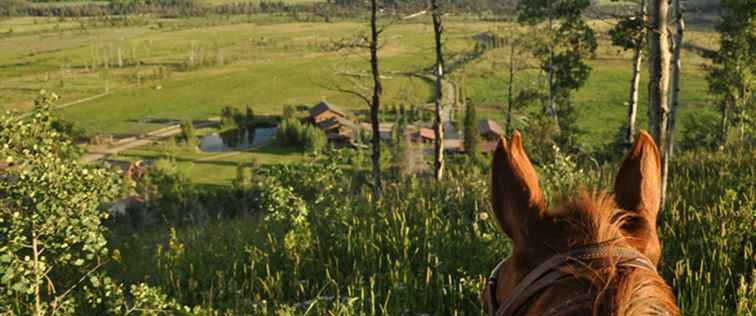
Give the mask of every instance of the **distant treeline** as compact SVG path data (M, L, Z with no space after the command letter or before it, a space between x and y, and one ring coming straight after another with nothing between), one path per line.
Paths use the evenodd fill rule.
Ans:
M16 0L1 0L0 5L0 16L80 17L137 14L157 14L165 18L202 16L213 14L230 15L268 13L309 13L323 17L326 21L333 17L342 17L357 16L365 12L366 8L364 1L354 0L328 0L323 2L295 4L278 1L243 1L211 6L196 0L113 0L106 3L67 1ZM491 12L497 14L509 12L514 8L515 0L449 0L447 4L448 8L457 12L480 14ZM427 4L425 0L390 0L384 2L383 10L393 13L410 12L416 12L426 9ZM58 5L54 3L65 2L65 5Z

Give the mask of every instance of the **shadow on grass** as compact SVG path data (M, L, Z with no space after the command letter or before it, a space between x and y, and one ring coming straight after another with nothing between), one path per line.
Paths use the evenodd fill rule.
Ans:
M200 160L202 157L182 157L181 154L175 155L166 154L156 151L154 152L126 153L122 153L118 155L126 160L149 160L170 159L178 163L192 163L198 165L238 166L239 161L229 160L224 160L225 156L219 159L205 160ZM253 150L230 152L238 155L249 154L256 154L276 156L299 156L304 155L304 148L301 146L286 146L274 142ZM271 159L262 159L262 164L277 163L285 163L290 161L284 157L276 162L271 162ZM229 157L236 157L236 155L228 156Z

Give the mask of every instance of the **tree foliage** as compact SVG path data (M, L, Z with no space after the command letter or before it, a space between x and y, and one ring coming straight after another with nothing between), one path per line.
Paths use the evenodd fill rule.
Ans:
M325 147L328 141L327 137L321 129L309 124L302 124L297 118L290 118L281 122L276 131L276 138L282 145L289 146L302 146L308 152L314 154L320 153Z
M582 17L582 13L591 3L587 0L537 0L535 1L521 1L518 5L518 19L520 23L535 26L548 22L544 31L545 37L534 43L533 53L539 59L541 70L553 73L553 87L551 87L555 103L559 106L558 112L571 111L570 99L572 92L582 87L590 76L591 68L584 60L593 56L598 45L595 34ZM570 129L568 121L560 122L560 129Z
M720 97L721 101L721 109L723 117L722 140L726 140L727 127L728 121L733 121L745 130L749 124L753 127L753 117L755 108L753 100L753 92L756 85L756 66L754 62L756 58L756 9L753 5L753 1L745 0L723 0L723 21L716 27L721 37L719 50L710 54L712 64L708 71L707 78L710 92ZM728 112L733 113L728 118Z
M38 99L29 119L22 119L13 113L0 118L0 157L13 166L0 180L0 272L1 278L0 305L11 313L40 315L47 314L73 314L83 306L97 305L101 300L93 300L92 292L106 284L100 279L106 277L98 270L110 257L102 221L109 215L98 208L101 202L112 197L117 191L116 180L105 169L80 165L76 148L66 136L53 129L50 105L58 96L45 93Z
M609 32L613 45L621 47L623 50L627 50L635 48L639 40L642 42L645 37L645 26L642 18L634 15L628 17L622 18Z
M467 101L466 106L464 120L464 147L467 154L476 161L480 155L480 135L479 124L475 105Z
M197 141L196 138L196 133L192 121L188 119L183 119L185 120L181 120L180 125L181 132L179 137L184 144L188 146L195 146Z

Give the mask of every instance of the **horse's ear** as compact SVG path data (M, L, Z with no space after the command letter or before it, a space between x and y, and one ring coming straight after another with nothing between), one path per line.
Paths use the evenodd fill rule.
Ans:
M660 161L660 155L656 145L651 136L642 130L632 149L625 158L619 170L614 187L615 191L616 201L619 207L626 210L638 211L640 215L655 220L660 206L661 186Z
M531 216L539 216L544 209L544 202L541 190L538 184L537 175L522 146L520 133L516 130L512 137L511 145L508 145L505 138L500 138L498 145L493 157L492 168L492 204L494 212L499 224L506 234L515 241L521 238L524 227L519 227L531 221L527 219Z
M645 253L650 257L659 257L654 252L658 251L658 238L656 234L656 220L660 206L661 192L661 182L660 155L657 147L652 137L642 130L633 147L623 161L616 178L614 187L616 204L621 208L635 213L637 219L629 222L623 229L629 237L633 237L631 241L639 250Z

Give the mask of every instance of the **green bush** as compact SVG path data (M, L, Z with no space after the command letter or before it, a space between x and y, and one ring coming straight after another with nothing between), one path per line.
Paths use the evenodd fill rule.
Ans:
M683 128L683 132L679 141L678 142L676 147L680 150L704 149L711 150L717 148L719 141L719 137L720 133L719 128L719 119L716 115L710 114L699 114L701 115L687 116L682 122Z
M303 137L302 141L305 149L309 152L314 154L318 154L322 152L325 147L329 143L326 135L323 131L316 127L311 125L307 125L304 130Z
M289 146L301 145L301 141L304 127L300 121L296 119L292 118L293 119L287 119L281 122L278 127L276 133L276 137L279 142L284 145Z
M181 132L178 138L188 147L193 147L197 145L196 133L193 124L191 120L187 119L180 120L180 126Z
M288 146L302 146L308 152L315 154L322 152L328 142L328 140L324 132L315 126L307 124L302 124L297 118L289 118L280 123L276 132L276 137L281 144Z
M139 218L143 219L144 223L135 223L140 225L161 224L171 224L180 223L200 216L199 212L189 212L185 211L195 202L194 188L187 177L177 166L173 161L160 159L151 166L147 168L147 171L137 184L136 189L137 193L145 199L144 213Z
M0 143L5 144L0 150L0 158L14 166L0 178L0 268L0 315L85 315L170 314L186 315L203 313L202 309L183 306L168 298L158 289L139 282L125 292L121 284L112 279L102 266L121 259L119 250L111 251L107 238L108 230L103 223L110 215L99 207L101 203L112 199L118 191L117 178L106 169L78 163L77 151L66 136L55 130L50 112L51 105L58 98L53 94L42 93L28 119L24 119L13 114L0 116Z

